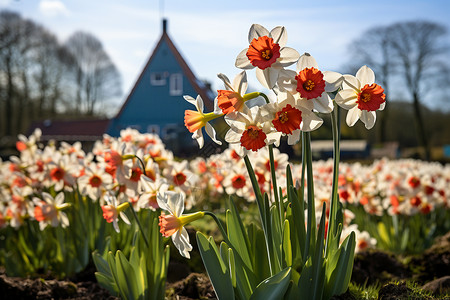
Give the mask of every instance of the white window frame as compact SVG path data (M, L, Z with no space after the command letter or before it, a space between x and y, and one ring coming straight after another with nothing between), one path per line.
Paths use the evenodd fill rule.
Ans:
M151 85L156 86L162 86L166 84L166 77L164 72L154 72L150 74L150 81Z
M171 96L181 96L183 93L183 77L181 73L175 73L170 75L170 87L169 92Z

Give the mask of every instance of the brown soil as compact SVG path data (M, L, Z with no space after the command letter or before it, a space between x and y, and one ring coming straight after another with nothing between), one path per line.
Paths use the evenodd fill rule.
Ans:
M409 299L412 291L405 283L393 284L393 282L412 280L420 286L437 279L439 289L434 290L435 295L449 292L449 280L445 277L450 275L450 233L438 239L435 244L421 255L410 257L402 257L387 253L374 250L358 253L355 257L352 280L355 284L364 285L377 284L382 287L379 292L379 299ZM0 299L105 299L112 300L117 298L110 295L108 291L100 287L95 280L94 269L92 267L66 280L59 281L48 277L43 278L16 278L6 276L5 272L0 269ZM216 299L212 286L207 276L195 269L201 262L192 252L195 263L190 266L185 263L176 260L176 254L174 254L169 269L169 275L166 293L168 299L190 300L197 299ZM348 291L347 293L332 299L355 299Z

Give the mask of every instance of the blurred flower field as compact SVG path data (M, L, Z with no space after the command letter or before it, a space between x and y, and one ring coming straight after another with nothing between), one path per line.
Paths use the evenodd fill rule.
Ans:
M41 144L39 130L29 137L20 136L17 145L21 155L0 163L0 223L1 229L0 262L10 276L27 276L49 272L59 278L73 275L92 263L90 253L120 250L128 256L137 227L132 221L129 205L136 211L148 234L154 228L158 234L159 229L149 216L161 214L156 198L161 188L182 193L186 211L211 210L222 216L228 196L234 197L243 209L255 198L243 161L232 148L206 158L198 157L191 160L177 160L156 135L142 134L129 128L121 132L119 139L108 136L96 143L92 152L85 153L78 142L72 145L63 143L59 146ZM344 209L343 232L356 231L356 253L375 248L403 254L420 253L430 246L435 238L450 231L449 197L450 193L450 166L414 160L395 160L381 159L368 165L340 163L339 196ZM320 212L323 201L328 204L331 192L332 161L315 161L313 165L314 172L316 212ZM269 153L263 149L256 155L249 154L261 191L270 191L270 176ZM276 173L280 186L284 186L289 157L275 149L274 158ZM291 164L293 180L298 186L301 179L301 165ZM256 216L248 209L246 222L251 222ZM168 241L160 236L162 245Z

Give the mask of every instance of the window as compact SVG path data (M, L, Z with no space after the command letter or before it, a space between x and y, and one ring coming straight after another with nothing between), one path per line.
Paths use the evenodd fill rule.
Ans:
M161 86L166 84L166 77L164 73L162 72L153 72L155 73L151 73L150 77L150 81L151 85L157 86Z
M183 78L181 73L175 73L170 76L170 95L173 96L179 96L183 94Z

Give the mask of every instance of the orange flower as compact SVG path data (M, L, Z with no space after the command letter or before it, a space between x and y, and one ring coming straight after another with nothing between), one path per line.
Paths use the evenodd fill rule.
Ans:
M244 104L244 100L239 93L233 91L227 90L217 90L218 94L217 101L218 99L218 105L224 114L227 114L234 111L237 111L242 110L241 109Z
M292 107L289 103L282 110L276 113L275 118L272 123L277 131L287 134L291 134L295 130L300 129L300 125L302 121L302 112L296 108Z
M297 81L297 87L296 89L300 94L302 98L311 99L315 98L320 97L325 90L325 80L322 78L324 77L321 71L313 67L309 68L306 68L299 72L299 73L295 78Z
M186 127L189 131L189 132L193 133L198 130L205 126L204 115L197 111L190 110L186 110L185 113L184 122Z
M383 88L377 84L373 83L374 84L367 84L362 88L360 93L358 93L357 99L356 103L357 103L360 110L372 111L376 111L380 108L381 104L385 102L385 96Z
M275 44L273 39L266 36L262 36L258 38L254 38L251 42L246 55L250 61L252 65L259 68L263 70L271 66L280 56L280 45L276 43Z
M263 130L253 125L251 125L247 127L247 128L242 134L241 138L240 139L241 145L248 150L256 151L260 149L266 145L265 141L266 137L266 135L263 131Z

